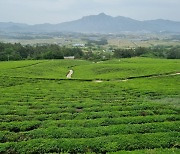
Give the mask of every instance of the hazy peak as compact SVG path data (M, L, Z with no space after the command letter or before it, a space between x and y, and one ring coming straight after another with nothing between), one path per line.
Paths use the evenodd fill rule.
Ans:
M78 20L52 25L54 24L47 24L49 23L44 24L34 25L34 26L18 24L6 23L0 23L0 31L23 31L27 32L30 31L35 32L33 31L40 32L61 32L65 31L72 32L85 32L94 33L92 32L99 33L119 33L124 31L135 32L139 31L158 32L162 31L173 32L180 32L180 22L176 22L159 19L158 20L140 21L125 17L121 16L113 17L105 14L105 13L101 13L96 15L85 16L82 18Z
M107 15L106 14L102 12L103 13L99 13L98 16L109 16Z

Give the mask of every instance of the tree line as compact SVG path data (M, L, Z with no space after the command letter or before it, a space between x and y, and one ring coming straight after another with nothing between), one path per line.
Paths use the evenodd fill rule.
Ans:
M159 46L159 47L148 48L140 47L133 49L115 49L114 52L114 57L118 58L122 58L139 57L154 57L159 58L176 59L180 59L180 46L168 47Z
M161 47L148 48L140 47L133 49L114 49L111 51L97 51L93 52L90 48L88 52L83 52L82 48L74 47L62 47L54 44L48 45L35 45L37 46L26 45L24 46L19 43L12 44L10 43L0 43L0 61L16 60L33 59L64 59L65 56L73 56L76 58L78 58L90 60L107 60L113 58L120 58L141 57L154 57L161 58L176 59L180 59L180 46L169 47L165 47L159 46Z
M37 46L26 45L24 46L19 43L12 44L10 43L0 43L0 59L1 61L14 60L34 59L64 59L64 56L74 56L77 58L82 57L83 55L83 51L79 48L75 48L61 47L57 45L51 44L53 45L35 45Z

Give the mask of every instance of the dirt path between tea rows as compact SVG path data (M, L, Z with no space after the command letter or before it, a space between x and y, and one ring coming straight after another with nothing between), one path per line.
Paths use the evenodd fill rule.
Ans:
M98 80L94 80L93 82L102 83L100 82L107 81L117 81L126 82L126 81L140 78L153 78L162 77L171 76L180 75L180 72L176 72L178 73L171 73L163 74L159 74L155 75L157 74L151 75L139 76L135 77L137 76L133 77L130 77L122 79L118 79L106 80L102 80L104 79L100 80L102 79Z
M77 81L92 82L98 82L96 83L106 82L115 81L124 82L135 79L148 78L155 78L162 77L171 76L175 76L180 75L180 72L175 72L177 73L172 73L156 74L151 75L139 76L130 77L118 79L82 79L74 78L70 80L73 81ZM56 81L63 80L65 81L71 78L73 73L74 73L73 70L70 70L66 76L67 77L66 79L62 78L63 79L53 78L37 77L31 77L15 76L6 76L0 75L0 77L7 78L9 77L10 78L28 79L39 80L50 80L54 81L52 80Z

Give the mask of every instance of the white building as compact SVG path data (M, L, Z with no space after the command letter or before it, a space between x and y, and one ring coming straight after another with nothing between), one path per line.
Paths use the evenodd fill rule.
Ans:
M67 56L65 57L63 58L65 59L75 59L75 56Z

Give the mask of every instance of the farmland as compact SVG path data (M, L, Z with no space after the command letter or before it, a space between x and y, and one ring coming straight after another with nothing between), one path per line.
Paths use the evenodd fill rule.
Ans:
M99 40L103 38L106 38L108 42L106 45L102 45L103 48L106 49L113 46L113 47L118 48L128 48L145 47L166 46L176 46L180 44L179 37L178 39L179 34L174 35L173 33L167 33L163 34L157 33L159 34L153 33L148 33L150 34L142 33L138 33L132 34L134 33L128 34L124 33L120 34L99 34L101 33L95 34L71 33L45 33L41 34L31 33L1 33L0 36L0 41L2 42L15 43L20 43L23 45L49 44L57 44L61 46L72 46L75 44L88 44L88 40L92 41L97 40Z
M131 152L136 153L179 153L180 135L180 118L179 114L180 110L180 93L180 78L179 74L180 70L180 61L176 60L141 58L130 58L128 59L118 59L106 61L95 62L80 60L33 60L4 62L0 62L0 153L89 153L127 153ZM66 74L71 68L74 72L71 79L66 79Z

